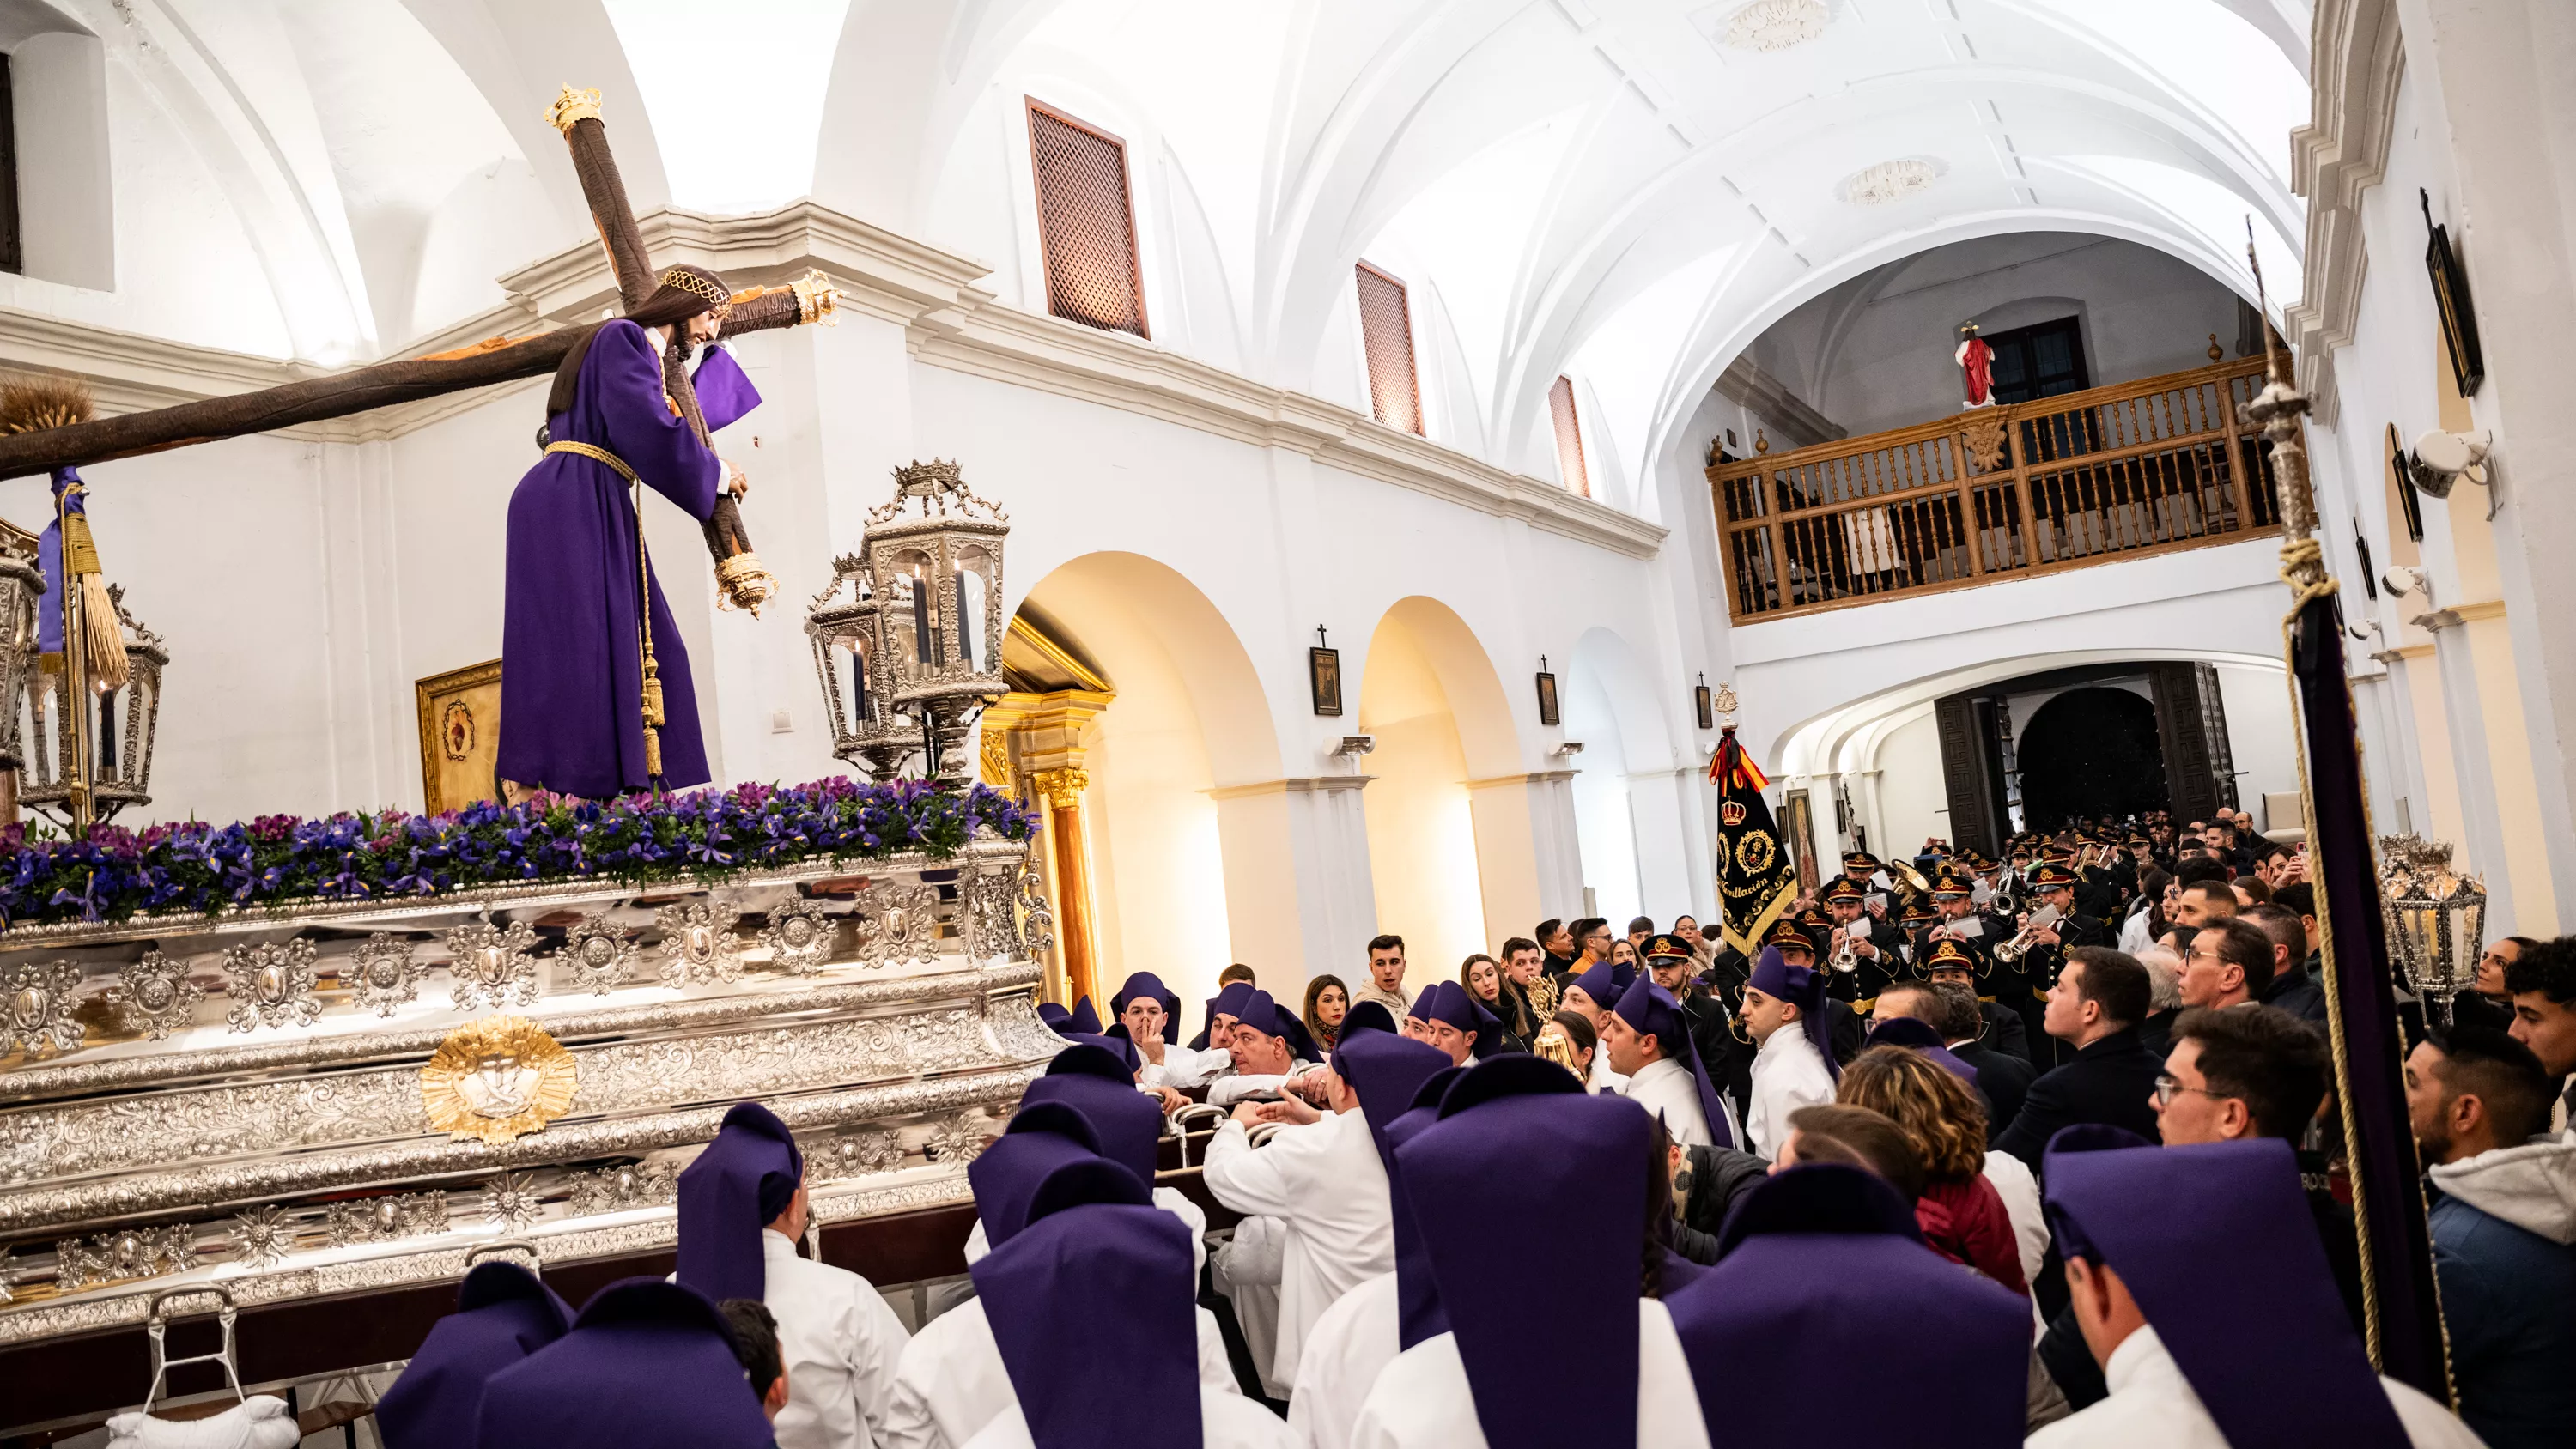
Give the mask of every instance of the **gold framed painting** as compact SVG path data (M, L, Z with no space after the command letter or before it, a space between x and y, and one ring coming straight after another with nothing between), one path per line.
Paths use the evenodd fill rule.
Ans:
M497 659L415 681L426 813L434 815L495 798L502 662Z

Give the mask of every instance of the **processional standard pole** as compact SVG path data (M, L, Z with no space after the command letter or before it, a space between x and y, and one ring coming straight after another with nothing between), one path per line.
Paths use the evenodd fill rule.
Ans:
M2266 320L2267 384L2244 410L2269 440L2282 521L2281 576L2293 593L2283 635L2293 704L2301 719L2300 766L2335 1078L2360 1241L2366 1347L2377 1370L2448 1404L2451 1388L2429 1231L2403 1086L2403 1049L2376 874L2364 776L2345 661L2336 582L2326 575L2301 421L2311 404L2285 372ZM2249 254L2260 300L2263 288L2249 220Z

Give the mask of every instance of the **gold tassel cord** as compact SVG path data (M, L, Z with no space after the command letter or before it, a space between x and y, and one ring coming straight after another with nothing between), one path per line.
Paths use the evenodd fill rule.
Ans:
M608 450L573 440L549 442L545 452L581 455L608 466L633 486L633 518L636 530L639 571L638 617L640 677L639 702L647 777L657 787L664 773L659 729L667 723L666 703L652 641L650 613L652 598L650 565L642 530L642 481L633 468Z
M100 692L110 692L124 687L130 679L130 663L124 645L115 602L109 592L86 515L66 507L62 522L62 568L66 581L78 580L83 640L90 682ZM74 484L70 494L76 497L85 490Z

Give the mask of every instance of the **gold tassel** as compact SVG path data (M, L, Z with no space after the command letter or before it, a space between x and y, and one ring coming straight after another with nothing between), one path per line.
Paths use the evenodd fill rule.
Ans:
M648 647L643 664L643 681L641 691L642 715L647 727L658 727L667 723L663 687L658 675L658 664Z
M79 579L87 669L93 688L107 692L125 687L130 677L130 664L122 639L115 603L108 591L91 530L83 513L67 513L63 519L62 558L65 577Z
M643 731L645 755L648 779L658 781L664 774L658 728L648 725Z

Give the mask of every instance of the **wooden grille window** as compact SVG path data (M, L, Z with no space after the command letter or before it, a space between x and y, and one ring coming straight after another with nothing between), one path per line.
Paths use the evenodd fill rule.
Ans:
M1027 102L1041 244L1051 314L1086 325L1149 337L1124 145L1118 138L1031 100Z
M1357 291L1363 344L1374 416L1382 424L1422 436L1424 431L1405 284L1362 260L1356 267Z
M1559 376L1548 393L1562 480L1568 489L1588 498L1593 496L1584 462L1580 429L1572 385L1566 377Z

